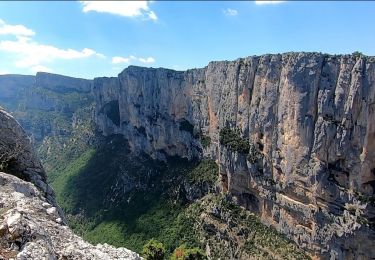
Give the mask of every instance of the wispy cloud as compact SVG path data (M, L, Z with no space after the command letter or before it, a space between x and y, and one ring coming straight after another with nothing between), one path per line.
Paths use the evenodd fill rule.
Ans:
M229 16L234 16L238 15L238 11L234 9L228 8L224 10L223 11L224 15Z
M59 48L52 45L48 45L40 43L34 40L32 36L36 33L23 25L10 25L1 20L0 29L0 35L11 35L15 36L15 40L0 40L0 51L8 53L14 54L14 65L19 68L28 68L32 71L52 71L52 69L47 67L46 64L58 60L70 60L94 57L103 58L105 56L89 48L84 48L81 50L69 49L71 48L65 49ZM13 27L13 30L8 29Z
M151 64L149 63L154 63L155 61L156 60L152 57L147 57L149 58L138 58L138 60L142 63Z
M7 24L2 20L0 18L0 35L6 35L23 36L27 36L29 37L35 35L35 32L32 30L22 25L11 25Z
M131 59L129 58L121 57L117 56L112 58L112 63L114 64L129 63Z
M257 5L268 5L272 4L270 5L276 4L280 4L285 2L287 1L270 1L256 0L255 3Z
M137 61L141 63L148 64L154 63L156 60L152 57L142 58L144 57L138 57L131 55L128 57L122 57L118 56L112 57L112 64L122 64L127 63L129 64L133 62Z
M155 12L150 9L149 5L151 1L81 1L83 8L83 12L89 12L94 11L92 12L106 13L123 16L128 17L136 17L156 21L158 18Z

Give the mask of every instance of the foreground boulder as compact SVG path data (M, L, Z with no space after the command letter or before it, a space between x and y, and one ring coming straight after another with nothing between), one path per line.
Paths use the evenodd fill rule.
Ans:
M33 184L24 181L14 176L0 172L0 259L16 258L17 259L141 259L136 253L124 248L115 248L109 245L105 244L92 245L73 233L71 229L62 223L62 219L55 206L50 204L39 190Z

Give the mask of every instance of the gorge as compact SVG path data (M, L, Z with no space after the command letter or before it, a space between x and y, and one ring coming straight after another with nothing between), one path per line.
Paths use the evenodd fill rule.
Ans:
M375 70L375 58L358 54L342 55L298 52L247 57L231 61L210 62L205 68L181 71L130 66L116 77L88 80L38 72L36 76L0 75L0 104L12 114L31 137L50 181L56 192L56 197L74 230L82 235L93 226L98 227L97 219L105 223L107 211L117 215L125 215L126 210L142 211L145 194L151 194L148 201L150 208L157 207L167 191L168 203L164 204L171 221L184 212L185 219L201 219L195 225L196 241L192 242L185 236L180 240L186 244L200 246L211 259L223 258L247 259L251 257L282 259L283 255L293 259L317 258L326 259L370 259L375 257ZM297 247L275 233L274 246L257 238L274 229L295 243ZM130 249L138 251L143 240L138 232L133 244L126 241L115 246L130 245ZM247 229L241 224L253 221L254 213L263 224L272 228L264 230L262 225ZM178 222L169 239L174 240L182 231ZM97 243L93 232L84 237ZM86 216L96 223L81 223ZM179 208L181 200L185 203L177 213L172 207ZM246 243L253 231L257 229L250 243ZM232 249L225 252L219 251L222 246ZM165 226L161 227L155 236L159 236ZM276 251L282 244L286 251Z

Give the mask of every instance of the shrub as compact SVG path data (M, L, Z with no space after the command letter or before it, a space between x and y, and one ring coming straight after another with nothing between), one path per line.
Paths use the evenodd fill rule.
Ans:
M257 162L262 159L262 155L259 151L254 144L250 144L249 147L249 151L247 156L247 160L251 163L253 164Z
M358 51L356 51L351 54L355 57L359 57L363 56L363 53Z
M142 252L142 256L147 260L163 260L165 255L165 249L163 244L154 239L150 239L144 246Z
M185 248L187 247L183 245L175 249L175 250L171 258L171 260L202 260L207 259L207 258L205 254L201 249L196 247L192 248Z
M189 172L188 176L188 180L192 183L198 183L202 184L207 183L213 186L215 182L218 177L218 170L219 172L218 166L214 160L208 159L204 159L195 167Z
M237 129L231 129L231 128L227 126L223 128L222 128L219 133L220 137L220 144L224 145L226 147L230 150L245 154L249 152L250 146L249 139L247 138L242 138L240 129L236 128Z
M210 137L205 135L201 135L200 137L203 148L207 148L211 143L211 139Z

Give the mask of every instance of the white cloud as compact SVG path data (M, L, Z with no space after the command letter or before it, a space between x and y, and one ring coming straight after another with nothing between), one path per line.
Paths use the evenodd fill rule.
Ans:
M51 62L57 59L68 60L84 58L93 57L104 57L104 55L96 52L94 50L87 48L82 49L81 51L72 49L61 49L51 45L47 45L41 44L29 38L23 37L19 37L15 40L6 40L0 41L0 50L3 51L16 54L17 58L15 64L18 67L23 68L40 65L46 62Z
M9 74L9 72L5 70L0 70L0 75Z
M154 63L155 61L156 60L152 57L147 57L149 58L141 58L137 59L142 63L146 63L149 64L150 63Z
M226 8L228 9L223 10L224 15L229 16L234 16L238 15L238 11L234 9Z
M156 21L158 18L154 11L150 10L149 5L150 1L81 1L83 8L83 12L88 12L92 11L102 13L108 13L128 17L139 17Z
M142 58L144 57L137 57L133 55L128 56L130 57L122 57L118 56L112 57L112 64L116 64L129 63L136 61L147 64L154 63L156 60L152 57Z
M31 36L35 35L35 32L32 30L22 25L13 25L7 24L2 20L0 18L0 35L5 35L24 36Z
M67 49L63 49L50 45L42 44L34 40L32 36L36 34L31 30L22 25L11 25L7 24L2 20L0 20L0 35L13 35L17 39L11 40L0 40L0 51L13 54L15 55L14 60L14 66L21 68L28 68L32 71L51 71L53 70L45 66L46 63L50 63L56 60L70 60L94 57L103 58L106 56L88 48L84 48L81 50Z
M285 2L287 1L266 1L258 0L254 2L256 3L254 4L260 5L275 4L280 4Z
M156 12L150 11L148 14L148 16L151 20L156 21L158 18L156 14L154 13Z
M112 59L112 63L114 64L127 63L131 62L130 61L130 57L128 58L116 56L117 57L113 57Z

